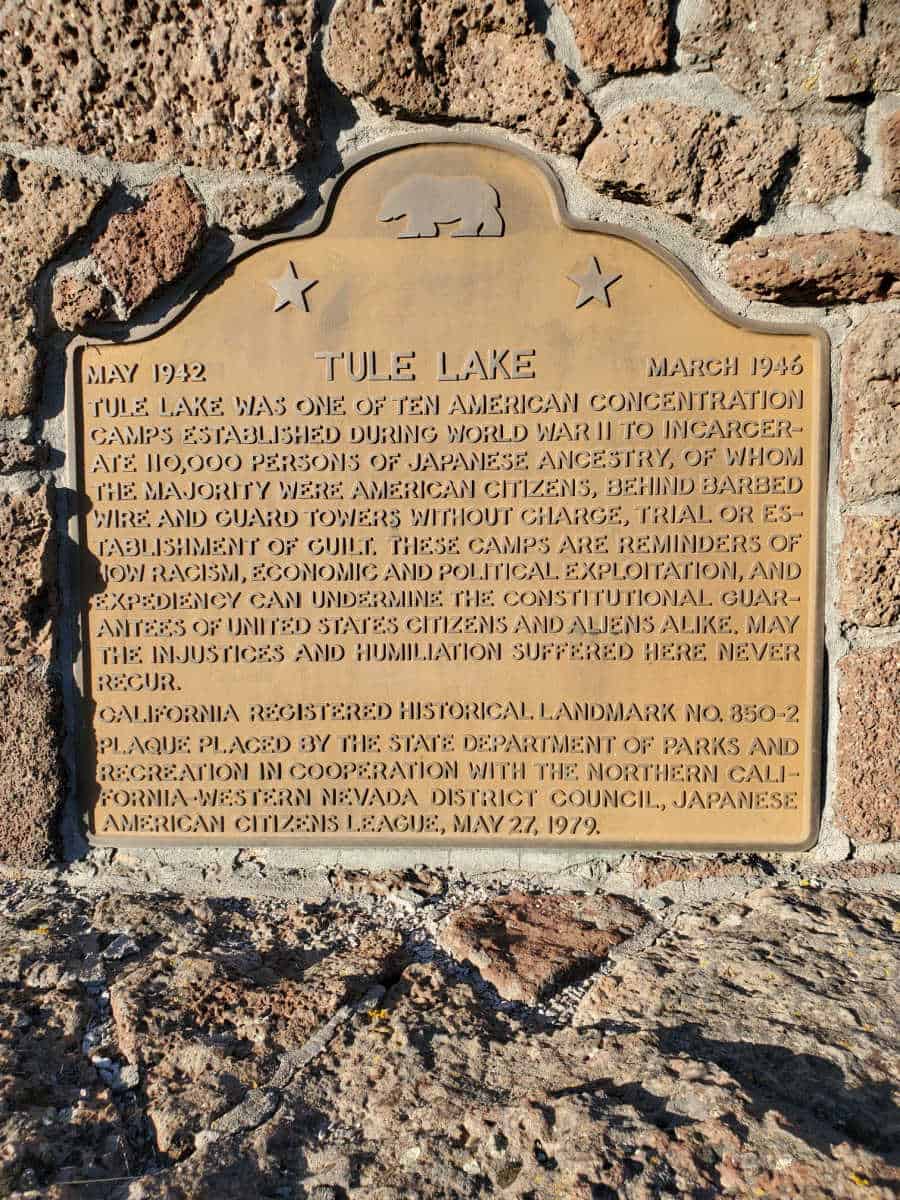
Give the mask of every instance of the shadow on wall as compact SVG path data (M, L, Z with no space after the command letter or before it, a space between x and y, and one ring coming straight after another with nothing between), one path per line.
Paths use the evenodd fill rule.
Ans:
M66 514L59 521L57 540L60 575L63 586L56 635L56 667L60 678L65 712L63 752L67 760L67 784L60 822L63 858L67 860L82 858L89 850L78 794L84 779L94 775L96 752L93 731L93 711L86 711L78 666L84 647L82 639L82 613L90 596L104 589L99 560L70 537L66 521L67 516L78 512L79 501L78 492L70 488L56 488L58 514Z

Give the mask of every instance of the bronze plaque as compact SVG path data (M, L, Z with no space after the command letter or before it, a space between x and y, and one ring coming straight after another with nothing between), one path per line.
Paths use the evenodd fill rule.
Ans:
M76 423L83 601L81 793L93 837L110 842L397 842L538 847L805 847L815 835L822 630L820 589L827 339L813 328L765 326L724 313L671 256L631 232L569 218L557 183L535 158L488 142L423 139L382 146L346 171L316 225L243 252L184 310L144 340L110 344L81 340L72 347L70 400Z

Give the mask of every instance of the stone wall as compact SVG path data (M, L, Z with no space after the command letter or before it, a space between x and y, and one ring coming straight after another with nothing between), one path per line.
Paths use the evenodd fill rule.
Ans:
M75 754L56 699L61 687L71 711L70 663L77 647L68 523L73 500L65 485L64 349L74 330L117 335L160 319L239 244L312 215L327 181L351 152L427 122L488 131L541 153L561 176L572 213L648 232L691 266L711 292L735 312L771 320L818 322L829 332L834 350L828 533L826 790L822 834L812 860L886 859L900 831L900 0L812 0L798 9L768 0L458 0L343 0L317 8L314 0L189 5L185 0L44 0L40 6L7 5L0 14L0 319L4 363L0 379L0 663L3 700L0 859L33 866L55 851L49 817L59 796L70 796L62 823L66 853L83 851L64 766ZM634 874L720 873L725 860L703 858L696 865L635 861ZM505 855L519 866L559 866L556 856ZM488 862L482 851L460 861Z

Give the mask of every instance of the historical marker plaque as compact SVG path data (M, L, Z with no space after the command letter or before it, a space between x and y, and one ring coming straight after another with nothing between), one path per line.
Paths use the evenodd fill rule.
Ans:
M365 159L344 177L319 227L273 241L239 258L178 318L141 342L74 345L70 373L79 477L83 607L81 792L93 836L104 841L176 842L379 841L524 846L802 846L814 832L820 698L820 528L827 343L815 330L751 325L719 311L670 257L624 231L567 219L557 186L532 158L488 144L449 141L402 144Z

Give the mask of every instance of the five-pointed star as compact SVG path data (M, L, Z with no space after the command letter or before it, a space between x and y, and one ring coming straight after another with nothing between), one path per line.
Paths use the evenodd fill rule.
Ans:
M304 293L317 283L317 280L307 280L298 277L293 262L289 261L281 277L274 281L270 281L269 286L276 292L276 302L272 312L278 311L290 303L308 313L309 309Z
M580 274L573 274L566 276L570 280L579 285L580 291L574 307L579 308L594 299L603 300L607 307L612 307L608 292L610 287L621 278L621 274L609 275L603 275L596 258L592 256L588 267Z

